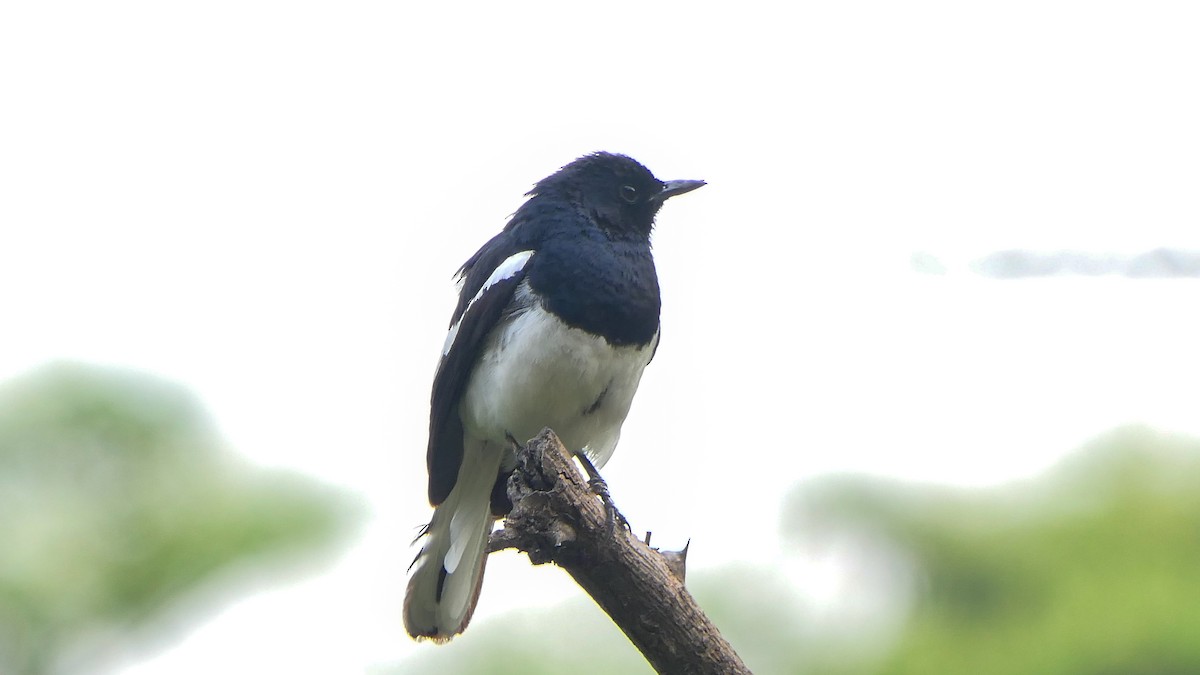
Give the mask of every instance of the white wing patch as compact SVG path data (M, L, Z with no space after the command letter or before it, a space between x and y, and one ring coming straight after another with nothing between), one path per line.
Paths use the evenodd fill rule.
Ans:
M514 254L506 259L496 268L473 298L468 303L462 314L449 331L443 347L443 357L449 354L459 331L461 323L470 311L472 305L478 300L495 284L510 278L521 272L533 254L533 249Z

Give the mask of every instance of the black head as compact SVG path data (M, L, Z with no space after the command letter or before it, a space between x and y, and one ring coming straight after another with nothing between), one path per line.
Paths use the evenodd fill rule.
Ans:
M657 212L667 198L690 191L705 185L704 181L694 180L661 181L640 163L624 155L599 152L576 159L552 175L538 182L528 196L535 197L565 198L582 209L604 229L612 233L649 237Z

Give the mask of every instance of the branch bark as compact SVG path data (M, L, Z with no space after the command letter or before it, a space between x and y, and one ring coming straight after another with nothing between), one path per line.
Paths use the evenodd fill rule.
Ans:
M552 562L566 570L623 631L659 674L734 675L751 673L668 566L663 556L620 526L610 535L603 505L588 486L556 435L548 428L527 443L507 487L513 507L502 529L492 534L488 551L515 548L526 553L534 564Z

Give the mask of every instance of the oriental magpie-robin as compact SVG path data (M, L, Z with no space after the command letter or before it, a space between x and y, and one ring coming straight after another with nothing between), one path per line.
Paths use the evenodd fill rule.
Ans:
M656 214L666 199L705 185L701 180L661 181L639 163L624 155L597 153L580 158L536 184L506 226L458 270L461 290L433 383L427 463L429 501L436 507L409 580L404 607L405 626L412 636L443 642L466 629L480 593L487 540L496 519L510 508L505 491L507 475L515 465L510 438L527 439L550 426L567 447L601 465L612 455L643 371L653 357L659 341L660 292L649 241Z

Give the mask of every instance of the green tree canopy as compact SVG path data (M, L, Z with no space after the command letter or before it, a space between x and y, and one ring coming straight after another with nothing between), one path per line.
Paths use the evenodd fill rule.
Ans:
M237 564L280 565L298 556L332 549L358 512L344 496L296 475L250 469L228 453L196 400L179 386L142 375L74 364L52 365L0 386L0 592L0 673L39 673L63 670L62 655L86 636L102 633L120 642L152 625L187 594Z
M891 675L925 675L929 673L1099 675L1181 675L1200 672L1200 441L1136 427L1118 430L1092 443L1037 480L990 490L949 489L854 478L830 479L797 491L787 533L799 537L815 515L851 526L870 528L910 556L917 568L916 602L909 623L894 652L870 672Z

